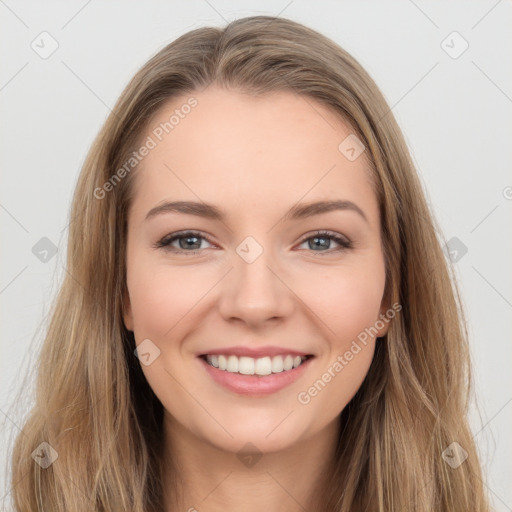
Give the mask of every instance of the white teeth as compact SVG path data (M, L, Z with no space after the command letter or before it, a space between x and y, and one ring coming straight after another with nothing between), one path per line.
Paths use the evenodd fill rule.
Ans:
M255 373L258 375L268 375L272 373L272 365L270 357L264 357L256 360L255 367Z
M263 357L257 359L245 356L239 357L232 355L228 356L222 355L207 355L206 359L209 364L221 370L227 371L231 373L238 373L246 375L259 375L263 376L290 370L299 366L306 359L305 357L289 355L284 356Z
M247 375L253 375L255 371L255 362L253 358L247 357L240 357L239 362L239 373ZM231 356L234 357L236 356Z
M238 373L239 362L238 361L238 357L232 355L228 357L226 371L234 373Z
M275 373L279 373L283 371L284 369L284 364L282 356L274 356L272 359L272 372Z

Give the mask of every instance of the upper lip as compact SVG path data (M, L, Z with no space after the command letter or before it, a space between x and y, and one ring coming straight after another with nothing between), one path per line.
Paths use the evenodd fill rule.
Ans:
M275 346L269 346L254 348L243 346L234 346L230 347L209 350L205 352L201 352L198 356L215 355L234 355L238 357L244 357L259 358L267 356L287 355L300 356L304 356L313 355L298 350Z

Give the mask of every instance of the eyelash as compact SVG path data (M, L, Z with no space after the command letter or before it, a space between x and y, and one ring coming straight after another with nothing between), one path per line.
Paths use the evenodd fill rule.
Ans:
M163 249L174 254L181 254L194 255L201 251L201 249L193 251L177 250L170 249L170 244L174 241L183 238L194 237L205 240L211 244L215 245L209 238L200 232L196 231L184 231L165 236L153 245L154 248ZM332 232L326 231L318 231L313 235L306 236L300 241L300 245L309 240L315 238L325 238L333 241L341 245L337 249L325 251L312 251L319 255L326 254L330 254L338 252L342 252L352 248L353 246L351 241Z

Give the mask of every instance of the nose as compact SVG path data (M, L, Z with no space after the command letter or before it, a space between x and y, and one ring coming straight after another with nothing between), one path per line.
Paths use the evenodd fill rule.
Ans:
M291 316L294 309L294 301L293 286L286 282L290 279L271 256L269 251L265 251L254 261L250 263L235 253L233 268L222 282L222 289L219 308L222 316L225 320L230 322L239 321L252 328L263 328L271 319L275 322L282 321Z

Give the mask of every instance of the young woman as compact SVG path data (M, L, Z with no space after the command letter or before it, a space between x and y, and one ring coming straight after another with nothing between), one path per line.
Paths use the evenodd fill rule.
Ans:
M469 361L464 321L423 192L396 121L374 82L353 58L329 39L293 21L263 16L235 20L224 29L202 28L185 34L158 53L136 75L121 96L90 151L75 191L68 247L67 274L56 303L39 364L36 404L16 442L13 457L13 495L16 511L300 511L445 512L488 511L476 450L465 418L469 386Z

